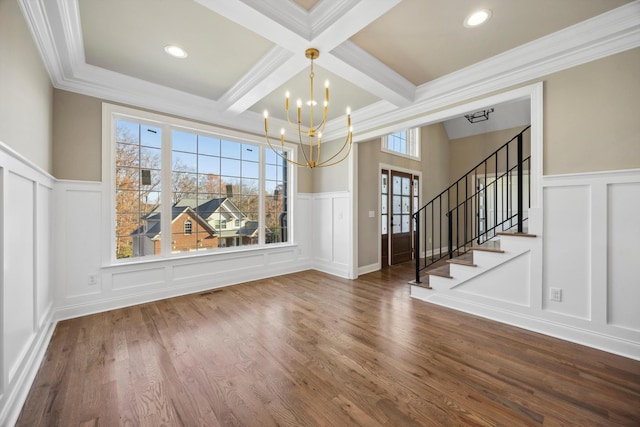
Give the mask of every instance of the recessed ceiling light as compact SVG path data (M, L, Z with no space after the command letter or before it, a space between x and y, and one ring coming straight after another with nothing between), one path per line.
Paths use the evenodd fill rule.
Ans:
M164 47L165 52L170 55L176 58L183 59L187 57L188 55L186 51L179 47L174 45L168 45Z
M464 26L468 28L472 28L480 25L484 23L491 17L492 13L489 9L484 9L475 12L467 16L464 21Z

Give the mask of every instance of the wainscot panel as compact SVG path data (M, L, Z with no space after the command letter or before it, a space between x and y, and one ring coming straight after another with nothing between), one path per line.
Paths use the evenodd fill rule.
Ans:
M150 288L155 289L164 285L165 281L165 268L161 267L143 267L135 270L129 271L114 272L111 276L111 288L115 291L135 288L138 292L142 289Z
M44 355L54 327L52 306L54 297L51 288L52 269L51 254L53 222L52 193L55 181L49 174L4 144L0 141L0 254L0 329L2 333L0 341L0 426L14 424Z

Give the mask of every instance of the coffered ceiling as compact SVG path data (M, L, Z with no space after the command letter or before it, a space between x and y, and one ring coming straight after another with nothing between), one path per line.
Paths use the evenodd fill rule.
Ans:
M284 92L290 91L293 99L309 97L309 61L303 54L309 46L321 50L315 65L316 92L323 93L323 81L330 80L329 135L340 136L347 106L351 107L356 131L371 136L375 130L437 107L444 96L450 103L460 91L460 99L501 89L503 85L523 83L546 73L640 45L640 1L621 0L295 0L20 0L55 86L59 88L258 133L262 132L262 110L268 109L275 127L284 121ZM476 28L466 28L462 22L469 13L482 8L493 12L489 22ZM165 45L178 45L189 53L186 59L171 58L164 51Z

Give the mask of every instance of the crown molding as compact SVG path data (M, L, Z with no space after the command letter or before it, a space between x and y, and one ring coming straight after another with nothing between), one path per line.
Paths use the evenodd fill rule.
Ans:
M37 46L46 69L54 86L63 79L63 68L62 60L64 56L58 53L54 34L57 32L51 27L52 23L49 16L44 13L45 9L44 0L33 1L19 0L19 5L28 27L32 35Z
M360 0L323 0L316 4L309 13L310 21L310 39L321 34L348 12L355 7L362 1Z
M381 116L363 117L357 126L367 131L378 128L383 124L401 123L440 108L529 82L537 80L547 75L640 46L640 1L636 1L573 26L541 38L427 83L417 88L415 102L409 106L396 109Z
M382 101L352 113L356 132L354 139L362 140L357 134L373 137L381 135L376 129L395 127L440 108L539 79L549 74L640 46L640 0L626 5L417 87L401 79L391 70L380 67L371 56L349 41L337 46L325 60L337 74L358 78L358 84L374 93L381 93L385 96ZM112 101L261 134L263 121L260 115L247 110L237 115L251 100L246 97L248 88L259 79L247 75L223 97L224 102L214 101L85 64L76 0L18 0L21 8L38 47L54 87ZM335 119L327 124L325 139L345 136L341 120ZM251 8L245 3L224 1L224 7L246 10ZM286 57L285 48L277 50L277 55ZM254 15L245 19L269 21ZM264 58L267 67L274 66L271 59ZM203 5L210 0L196 0ZM244 0L249 4L258 0ZM274 22L281 32L286 32Z
M304 8L293 2L284 2L281 0L240 0L245 4L282 26L286 28L307 40L311 40L312 36L311 28L310 15Z

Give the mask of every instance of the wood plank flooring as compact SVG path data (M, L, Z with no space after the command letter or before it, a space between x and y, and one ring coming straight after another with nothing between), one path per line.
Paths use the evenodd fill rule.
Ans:
M19 420L17 426L430 426L465 425L483 426L574 425L581 426L640 425L640 362L610 354L411 299L407 282L414 275L411 264L361 276L354 282L314 271L298 273L59 322Z

